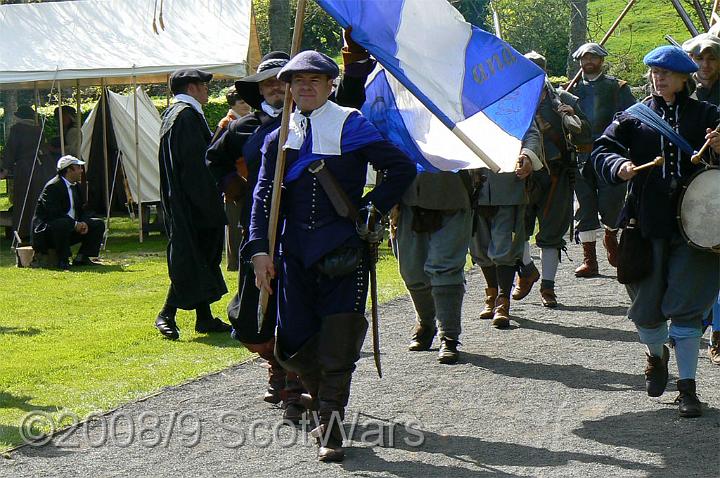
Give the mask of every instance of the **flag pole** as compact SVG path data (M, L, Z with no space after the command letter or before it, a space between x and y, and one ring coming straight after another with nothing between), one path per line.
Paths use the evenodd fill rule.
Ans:
M285 87L285 99L283 107L282 118L279 134L277 157L276 161L268 229L269 253L270 259L273 260L277 236L277 230L279 219L281 192L281 187L285 170L285 151L283 147L287 139L291 110L293 102L289 82ZM303 29L303 23L305 16L306 0L298 0L290 54L292 58L299 52ZM268 292L264 289L260 289L257 318L258 324L258 331L260 331L265 319L269 298Z

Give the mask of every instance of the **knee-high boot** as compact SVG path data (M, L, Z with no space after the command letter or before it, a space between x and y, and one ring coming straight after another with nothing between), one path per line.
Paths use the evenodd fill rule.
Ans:
M368 326L366 319L362 314L350 313L327 316L323 318L318 345L318 358L321 372L318 391L319 407L319 426L311 433L318 439L319 447L318 460L323 461L341 461L344 457L342 420L344 419L345 409L349 399L351 378L362 347Z

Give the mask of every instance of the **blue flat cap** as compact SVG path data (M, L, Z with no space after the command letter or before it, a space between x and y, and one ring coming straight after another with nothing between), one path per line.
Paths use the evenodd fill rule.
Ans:
M597 43L591 42L590 43L586 43L580 46L571 56L576 60L578 60L588 53L596 55L600 57L604 57L608 56L607 50Z
M682 48L670 45L666 45L655 48L646 55L643 60L644 64L650 67L656 67L680 73L692 73L698 71L698 66Z
M339 75L339 68L333 59L317 51L308 50L299 53L288 62L280 71L277 76L279 80L286 82L290 82L293 74L300 73L324 74L334 79Z

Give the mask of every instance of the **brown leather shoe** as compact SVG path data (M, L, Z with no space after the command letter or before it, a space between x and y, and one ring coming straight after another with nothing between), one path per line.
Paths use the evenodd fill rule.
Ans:
M533 286L540 278L540 274L534 263L530 263L529 265L525 266L526 270L523 276L519 276L513 290L512 297L513 300L521 300L529 294Z
M712 363L716 365L720 365L720 331L712 331L711 341L708 347L708 354L710 359Z
M339 462L344 460L344 450L342 446L343 438L339 427L343 426L336 424L328 431L328 424L321 424L310 432L311 436L315 438L319 447L318 454L318 460L325 462Z
M510 325L509 310L510 306L510 302L509 298L501 295L496 298L493 319L491 325L496 328L508 328Z
M606 228L603 240L603 244L606 250L608 262L609 262L611 266L616 267L618 266L619 255L618 248L618 240L617 238L618 230L613 231Z
M485 305L479 316L480 319L492 319L494 315L494 308L498 293L498 288L486 288L485 291L486 292Z
M597 277L599 273L596 251L596 242L582 242L584 258L583 262L575 271L575 276L581 278Z
M541 300L544 307L552 308L557 307L558 303L557 302L557 298L555 293L554 288L549 288L543 289L541 288L540 292L541 296Z
M431 329L416 323L416 326L408 348L409 351L428 351L431 347L437 331L436 327Z

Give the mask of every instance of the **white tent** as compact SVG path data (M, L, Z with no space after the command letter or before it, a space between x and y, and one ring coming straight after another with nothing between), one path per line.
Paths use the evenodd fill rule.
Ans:
M134 75L140 83L166 82L167 74L181 67L201 68L214 73L234 78L245 76L249 48L257 42L251 15L251 0L165 0L163 7L164 30L155 22L158 33L153 32L156 0L77 0L79 1L4 5L0 7L0 52L0 86L16 88L30 88L49 85L54 81L73 80L68 84L97 85L102 77L109 83L129 83Z
M138 101L138 155L136 155L134 121L134 94L122 95L108 91L107 101L115 140L128 182L128 187L135 202L139 203L160 201L158 155L161 118L156 107L140 87L136 89ZM83 158L89 159L92 140L94 139L93 131L98 123L98 118L101 114L102 105L100 100L93 109L83 125L81 154ZM92 168L104 166L92 161L88 163L88 173ZM138 173L140 177L140 190L138 190Z
M22 4L0 6L0 89L34 89L37 101L39 88L55 88L62 94L62 88L76 87L77 110L80 106L79 87L91 85L165 83L173 70L186 67L199 68L212 72L216 78L237 78L246 74L248 64L256 66L260 59L259 44L250 0L106 0L76 0L78 1ZM135 195L148 202L153 190L145 191L144 163L156 159L156 153L150 158L140 151L133 161L142 181L130 180ZM135 141L140 149L140 111L136 117L133 110L132 120L139 136ZM131 155L126 146L122 151L126 157ZM110 160L105 157L105 169ZM125 167L129 177L131 168ZM126 160L122 163L127 166L131 162ZM142 242L142 229L140 225L140 238ZM110 176L106 168L105 177Z

